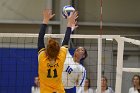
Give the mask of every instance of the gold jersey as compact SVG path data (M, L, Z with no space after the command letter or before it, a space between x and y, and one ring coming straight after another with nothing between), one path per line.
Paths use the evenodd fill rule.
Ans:
M39 63L39 68L38 68L40 83L40 93L65 93L63 84L62 83L62 76L63 68L66 57L67 52L67 48L66 48L62 46L60 49L60 51L58 55L55 63L54 64L50 64L48 57L46 54L45 50L44 48L39 51L38 59Z

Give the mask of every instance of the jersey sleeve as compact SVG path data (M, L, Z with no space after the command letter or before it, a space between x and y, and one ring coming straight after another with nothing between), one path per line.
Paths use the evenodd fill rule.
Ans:
M62 46L68 47L68 43L70 39L71 31L71 27L67 27L66 33L65 34L64 39L62 43Z
M84 85L86 77L86 71L84 67L82 67L80 68L81 72L79 74L78 82L78 86L84 87Z
M79 73L77 81L77 93L82 93L82 89L84 86L86 78L86 71L84 67L80 65L79 68Z
M83 88L85 84L86 74L86 70L85 69L81 71L83 72L82 73L79 73L79 77L78 84L77 88L78 86L77 90L77 93L82 93L83 92L82 89Z
M45 49L44 40L44 36L46 31L47 25L46 24L42 24L40 30L38 38L38 52L39 54L44 47Z

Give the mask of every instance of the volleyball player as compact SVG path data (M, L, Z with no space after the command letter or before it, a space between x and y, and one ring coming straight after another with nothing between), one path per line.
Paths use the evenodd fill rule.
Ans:
M77 18L77 14L76 12L72 12L67 18L68 23L67 24L67 28L66 33L64 39L63 45L64 46L60 47L57 41L53 39L52 38L48 39L47 44L45 49L44 40L45 31L47 27L47 25L50 19L54 17L54 15L51 10L44 10L43 14L44 18L43 19L43 23L40 30L38 40L38 57L39 65L38 70L40 82L40 93L65 93L64 88L62 82L62 74L64 63L66 56L67 52L67 48L70 37L71 32L72 24L76 24L76 23L75 19Z
M74 56L72 58L72 55L68 52L67 51L67 56L64 64L64 68L62 76L64 78L62 78L65 89L65 92L68 93L81 93L80 89L78 88L84 87L84 83L86 78L86 72L85 68L79 63L82 61L87 57L87 53L86 49L82 47L78 47L74 52ZM73 28L76 28L75 24Z
M134 75L132 79L132 80L133 88L132 86L129 90L129 93L140 93L140 76L138 75Z

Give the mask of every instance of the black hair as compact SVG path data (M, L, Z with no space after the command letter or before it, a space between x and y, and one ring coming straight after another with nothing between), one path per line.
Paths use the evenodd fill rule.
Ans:
M84 51L85 51L84 55L86 56L79 61L83 61L86 57L87 59L88 54L86 49L83 47Z

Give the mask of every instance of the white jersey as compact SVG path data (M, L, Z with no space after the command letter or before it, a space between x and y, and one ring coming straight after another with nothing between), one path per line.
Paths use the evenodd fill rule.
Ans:
M80 86L84 86L84 82L86 78L86 70L85 69L81 64L74 62L73 58L68 51L67 55L64 65L64 67L62 77L63 82L65 89L69 89L72 88L77 85ZM76 84L77 83L79 84Z
M108 89L101 93L114 93L114 92L111 87L108 87ZM96 93L97 93L97 89L96 88Z
M129 93L139 93L138 90L134 89L134 87L132 87L129 89Z
M85 91L83 86L80 91L76 92L79 93L94 93L93 89L89 88L89 89Z
M34 85L31 90L31 93L40 93L40 88L38 87L35 88Z

